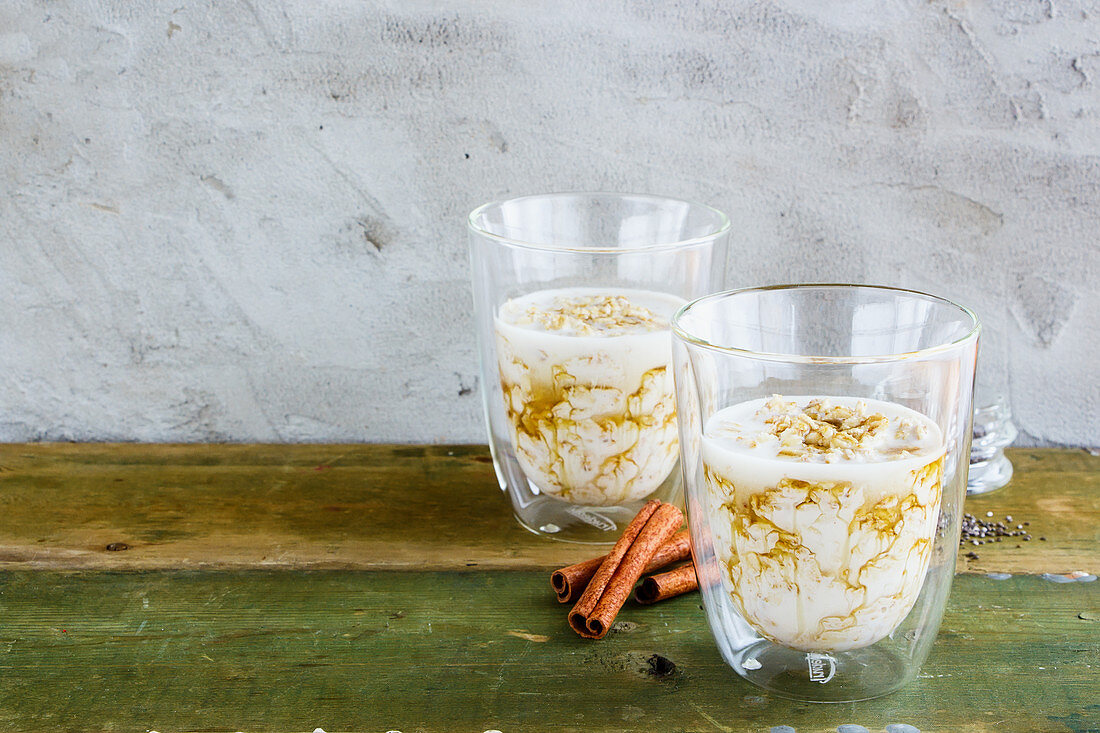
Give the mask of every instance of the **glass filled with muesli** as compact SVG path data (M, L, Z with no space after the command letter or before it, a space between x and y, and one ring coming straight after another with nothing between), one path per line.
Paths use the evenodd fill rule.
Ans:
M786 697L817 701L852 701L892 692L916 676L936 634L953 575L967 474L978 322L972 311L942 299L911 291L856 285L793 285L732 291L704 297L685 306L673 319L674 355L680 431L694 558L709 622L725 660L748 681Z
M493 460L501 489L507 492L519 522L533 532L574 542L612 542L647 499L678 503L682 495L671 359L670 318L689 300L721 287L730 223L724 214L707 206L655 196L602 193L565 193L528 196L485 205L472 212L468 221L476 322L485 409Z

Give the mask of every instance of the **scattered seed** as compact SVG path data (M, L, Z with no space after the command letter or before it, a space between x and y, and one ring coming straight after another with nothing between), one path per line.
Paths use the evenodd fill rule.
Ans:
M996 542L1000 542L1003 537L1017 537L1023 540L1030 540L1031 536L1028 530L1024 529L1025 524L1005 524L1012 521L1012 515L1005 515L1005 521L990 521L978 518L971 514L964 514L961 528L960 545L964 545L968 542L974 546ZM987 517L992 513L987 512Z

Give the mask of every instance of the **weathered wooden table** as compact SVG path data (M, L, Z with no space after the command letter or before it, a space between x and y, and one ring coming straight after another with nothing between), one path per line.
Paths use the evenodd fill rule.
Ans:
M962 559L940 635L919 679L899 693L871 702L824 706L778 700L746 684L722 662L707 629L697 593L647 608L629 604L619 616L624 628L598 643L575 637L548 586L548 570L591 555L592 549L539 539L518 528L497 488L484 447L337 446L65 445L0 446L0 730L196 730L533 731L771 731L832 731L848 723L879 732L902 723L924 731L1100 731L1100 582L1056 582L1043 574L1100 570L1100 457L1069 450L1015 450L1016 478L1006 490L968 501L968 511L1029 520L1033 541L982 546L977 560ZM656 653L674 662L675 670L662 676L646 661Z

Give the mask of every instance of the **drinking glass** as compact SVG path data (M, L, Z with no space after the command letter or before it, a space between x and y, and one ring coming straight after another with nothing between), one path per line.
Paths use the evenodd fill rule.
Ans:
M474 305L486 417L494 466L501 490L507 493L519 523L537 534L578 542L612 542L647 499L682 502L681 474L679 470L669 320L685 302L722 286L730 222L723 213L703 205L655 196L609 193L560 193L528 196L484 205L469 214L469 229Z
M923 293L860 285L792 285L731 291L704 297L683 307L673 319L675 375L681 445L694 558L709 624L724 659L747 681L786 698L832 702L862 700L889 693L915 677L937 633L954 571L967 474L978 322L969 309Z
M1003 450L1014 442L1018 435L1011 409L1009 375L1011 350L1003 325L997 323L995 312L994 319L983 323L981 342L981 354L976 372L974 404L973 433L969 463L967 494L974 495L987 493L1006 486L1013 476L1013 466Z
M979 382L978 397L974 411L973 436L971 448L967 495L985 494L1008 485L1013 475L1013 466L1003 450L1013 443L1018 435L1018 430L1013 422L1009 400L1003 392L983 391Z

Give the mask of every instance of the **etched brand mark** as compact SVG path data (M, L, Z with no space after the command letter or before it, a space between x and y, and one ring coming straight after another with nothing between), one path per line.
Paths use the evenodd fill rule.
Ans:
M570 506L566 511L583 522L600 530L610 532L617 530L617 525L609 519L586 509L574 506Z
M810 681L816 682L824 684L830 681L835 675L835 666L834 659L829 655L814 653L808 653L806 656L808 667Z

